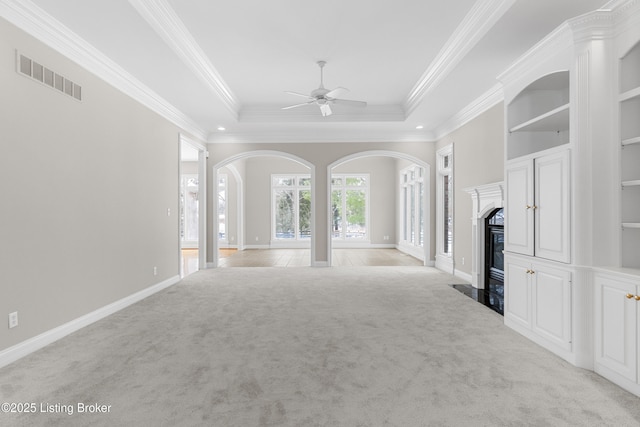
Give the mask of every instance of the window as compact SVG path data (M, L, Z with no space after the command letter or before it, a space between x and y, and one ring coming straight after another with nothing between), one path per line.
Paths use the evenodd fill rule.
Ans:
M226 219L227 219L227 174L218 174L218 225L218 237L221 242L228 242L227 225Z
M451 257L453 253L453 242L454 224L453 220L454 208L453 145L445 147L437 152L438 171L437 178L437 252L439 256Z
M182 242L197 243L199 236L198 228L199 218L199 205L198 201L199 189L198 175L183 174L181 178L180 195L180 234Z
M421 166L413 165L401 171L400 180L400 193L402 198L400 207L401 213L401 243L414 246L424 246L424 170Z
M331 195L332 225L332 239L356 240L368 240L368 231L367 227L368 221L369 189L369 174L332 174Z
M309 175L272 175L272 237L275 239L283 239L300 240L309 239L311 235L311 180Z

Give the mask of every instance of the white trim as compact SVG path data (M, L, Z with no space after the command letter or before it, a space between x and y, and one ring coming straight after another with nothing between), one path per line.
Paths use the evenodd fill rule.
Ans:
M470 282L475 288L484 289L484 281L485 273L484 269L485 259L485 220L490 213L495 209L504 207L504 194L505 186L503 181L494 183L481 185L464 189L472 198L472 213L471 211L472 234L471 238L472 242L471 278Z
M264 245L245 245L244 248L246 250L262 249L266 250L271 249L271 246L268 244Z
M200 78L223 103L237 121L240 105L237 99L215 68L207 56L175 12L165 0L129 0L129 2L156 32L193 72L196 76Z
M424 262L425 261L424 256L424 250L423 246L419 246L411 245L401 242L396 245L394 245L395 249L401 252L411 256L420 260Z
M286 110L282 110L281 105L256 105L252 106L243 106L240 111L238 121L244 123L273 123L274 117L279 122L293 123L326 122L403 122L407 119L405 113L401 105L369 105L365 108L361 109L351 109L347 111L334 111L332 115L324 117L320 114L317 107L302 108Z
M459 278L469 283L473 282L472 281L472 276L469 274L464 272L457 269L455 269L454 272L454 276Z
M500 83L493 86L493 87L436 128L434 132L437 140L441 139L478 117L494 106L504 101L504 96L503 87Z
M451 229L452 236L451 249L451 253L446 255L443 251L445 247L442 238L444 234L444 176L448 176L453 179L453 184L451 193L449 197L451 201L451 211L452 219L455 215L455 207L454 203L455 197L455 182L454 167L455 163L454 154L454 145L452 143L436 151L436 161L437 165L436 174L436 222L435 226L436 230L436 266L440 265L444 265L449 268L448 272L452 273L454 266L454 258L455 222L452 220ZM444 166L444 158L449 156L450 161L447 167ZM451 261L444 261L449 258Z
M454 269L453 257L439 254L436 254L435 261L435 268L439 269L453 275Z
M435 58L410 92L404 106L407 116L411 114L423 100L426 94L438 86L442 80L446 77L514 4L516 0L488 0L486 1L476 1L472 8Z
M157 284L135 293L64 324L6 349L0 352L0 368L8 365L48 345L97 321L107 317L160 291L179 282L180 278L176 275Z
M413 233L414 240L419 240L420 233L427 225L423 220L420 224L420 213L424 206L423 198L426 196L424 168L416 164L413 164L401 170L398 177L398 186L396 189L398 195L397 199L397 206L398 210L397 214L399 230L397 230L399 235L398 239L399 245L407 248L407 252L415 253L417 252L408 248L414 247L419 249L419 252L423 252L424 241L422 244L406 240L405 231L409 234ZM414 208L412 213L409 202L410 198L403 200L403 195L408 193L402 190L411 189L414 202L417 201L423 203L414 203ZM410 230L410 217L413 213L417 228L418 229ZM417 257L421 260L424 261L423 255ZM410 179L409 176L412 171L414 177ZM422 185L422 194L418 190Z
M330 265L328 261L312 261L311 266L315 268L323 268L330 267Z
M60 53L130 97L201 140L206 140L209 132L203 129L190 118L137 79L109 58L36 5L30 1L8 0L0 0L0 15L7 20Z
M294 143L298 144L305 143L322 143L326 142L349 143L365 143L369 144L375 142L393 143L404 142L436 142L435 136L432 132L409 130L398 131L397 127L390 129L382 129L375 126L356 126L352 123L345 123L345 127L334 129L323 126L317 126L313 123L306 123L303 131L297 130L276 130L260 128L252 130L216 132L211 133L208 140L209 143ZM323 117L318 113L321 119L329 119L334 116ZM332 120L323 120L328 123Z

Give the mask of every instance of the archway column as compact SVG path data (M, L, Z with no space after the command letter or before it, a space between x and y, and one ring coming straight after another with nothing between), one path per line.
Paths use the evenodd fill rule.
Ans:
M314 239L312 243L311 266L316 267L329 267L331 258L329 243L329 214L328 209L330 197L329 193L330 189L330 177L327 171L327 167L315 167L315 179L312 181L314 189L312 201L312 235Z

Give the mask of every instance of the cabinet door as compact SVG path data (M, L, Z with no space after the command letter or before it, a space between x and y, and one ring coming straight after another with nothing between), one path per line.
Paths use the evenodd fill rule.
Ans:
M569 151L559 153L541 157L535 159L535 204L533 208L535 212L535 248L534 252L537 257L563 262L570 262L569 243L570 237L569 220L570 196Z
M519 260L505 260L504 307L504 316L528 328L531 328L530 293L529 285L530 279L530 264Z
M638 288L631 283L615 280L600 276L596 276L595 287L596 294L595 299L596 310L595 315L595 355L596 363L601 365L635 382L637 378L637 334L638 334L636 317L639 303L633 298L628 298L627 295L638 295Z
M530 159L525 161L515 162L509 165L506 170L506 189L505 212L505 249L506 251L529 255L534 255L533 214L534 197L533 190L533 163Z
M532 328L534 332L561 347L567 350L571 350L571 272L533 263L531 271L532 311Z

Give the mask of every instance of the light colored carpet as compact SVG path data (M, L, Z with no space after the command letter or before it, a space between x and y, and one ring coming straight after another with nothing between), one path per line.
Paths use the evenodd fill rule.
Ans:
M640 426L640 400L593 373L572 366L503 326L501 317L448 286L453 276L425 267L370 267L317 269L301 267L224 269L200 271L174 286L0 370L0 401L71 405L75 413L0 414L0 424L16 426L240 426L624 426ZM111 405L109 414L77 414L77 402Z

